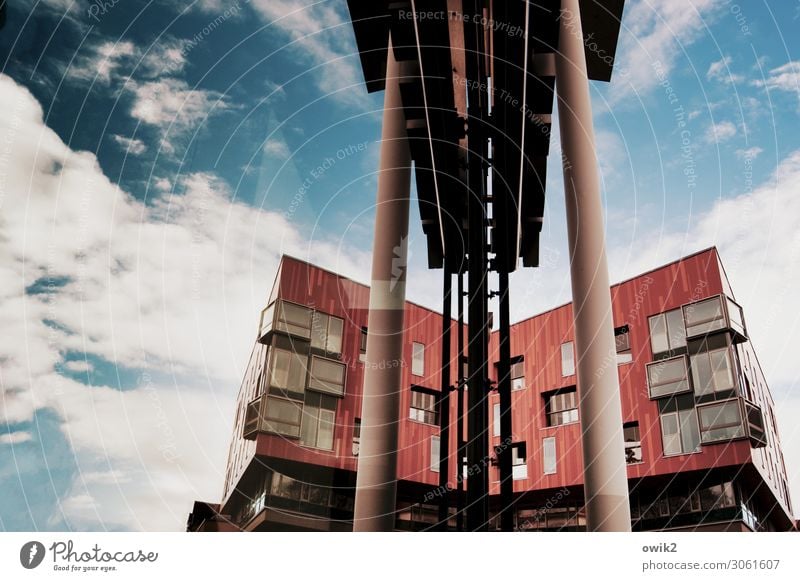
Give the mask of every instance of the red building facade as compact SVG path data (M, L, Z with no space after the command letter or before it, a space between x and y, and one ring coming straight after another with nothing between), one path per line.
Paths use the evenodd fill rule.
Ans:
M748 335L743 313L734 296L715 248L711 248L611 287L617 351L596 374L619 373L633 530L789 530L793 528L786 472L770 393ZM188 530L351 530L359 434L369 287L291 257L283 257L240 390L222 501L217 506L198 502L189 520ZM514 488L513 509L517 531L584 529L580 422L573 342L572 306L567 304L511 325L512 439L501 443L498 394L490 394L489 435L492 446L512 446ZM403 367L396 525L400 530L425 530L437 522L437 503L447 494L452 516L448 524L455 528L458 484L467 488L471 472L489 470L492 514L499 512L499 468L491 457L482 466L458 466L457 399L459 360L457 342L452 340L450 384L457 388L449 398L451 425L448 488L439 488L439 416L441 401L441 314L407 302L404 358L391 364ZM491 336L491 379L496 382L497 335Z

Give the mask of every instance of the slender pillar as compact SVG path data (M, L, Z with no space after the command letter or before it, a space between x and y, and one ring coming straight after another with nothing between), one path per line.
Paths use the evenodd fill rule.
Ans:
M440 435L439 486L441 494L439 500L437 530L447 531L448 527L450 499L450 449L449 445L450 437L450 407L451 375L450 371L451 349L451 301L452 279L445 263L443 277L442 328L441 345L442 351L439 413L440 417Z
M394 529L396 502L396 482L399 412L403 350L403 341L411 162L398 79L399 70L390 42L387 61L386 83L375 226L361 425L361 441L356 484L354 519L354 531L390 531Z
M458 330L457 334L458 348L458 356L457 360L458 370L457 433L457 506L456 527L458 531L463 531L464 519L464 482L463 475L465 450L464 431L464 412L465 386L466 378L464 372L464 308L464 272L459 271L457 281L458 303Z
M605 371L609 361L616 362L616 357L601 199L579 0L562 0L559 46L556 62L559 119L562 148L571 275L584 465L584 489L586 498L588 531L631 531L618 375L615 368Z
M498 386L500 410L500 429L501 443L498 449L498 454L500 473L500 527L502 531L512 531L514 518L513 497L513 472L511 447L512 433L510 358L511 360L510 339L509 273L502 269L499 273L499 317L500 321L499 334L499 358L498 373L499 379Z

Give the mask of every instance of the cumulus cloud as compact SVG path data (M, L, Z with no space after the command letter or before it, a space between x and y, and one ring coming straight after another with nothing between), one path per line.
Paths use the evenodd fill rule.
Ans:
M131 138L116 134L111 137L123 150L132 155L142 155L147 149L145 143L139 139Z
M311 66L318 67L313 73L319 88L323 93L329 95L336 101L347 105L362 106L367 103L360 63L352 34L352 26L343 3L320 2L289 0L252 0L250 5L264 20L290 38L291 47Z
M186 62L184 51L185 41L166 36L159 43L143 49L130 41L105 41L94 44L90 44L79 53L66 71L66 78L75 81L91 82L103 85L109 85L116 81L137 77L142 78L151 78L179 73L184 69Z
M765 80L758 80L754 81L755 86L764 87L768 89L793 93L800 96L800 61L790 61L785 64L770 70L769 75Z
M735 154L739 160L753 160L757 158L763 151L762 147L754 146L749 148L736 150Z
M291 153L288 144L283 140L276 138L272 138L265 143L264 149L266 153L278 158L288 158Z
M339 248L335 241L308 240L283 215L234 202L228 186L213 174L200 173L179 177L171 190L155 195L147 205L112 183L103 173L93 153L73 151L43 122L43 110L31 93L4 74L0 77L0 143L9 145L0 150L0 320L4 332L0 335L0 422L15 424L32 420L35 410L52 409L57 413L67 440L73 444L79 471L61 509L71 527L100 527L154 530L182 528L192 498L219 499L236 393L257 324L282 252L302 257L361 278L369 261L365 252ZM138 373L137 388L121 391L110 386L88 386L58 373L69 353L85 354ZM41 281L59 281L43 293L27 293L25 289ZM166 382L154 378L173 377Z
M711 145L719 145L733 138L737 133L736 125L729 121L722 121L718 123L712 123L707 129L703 137L704 142Z
M22 443L27 442L32 440L32 434L28 432L22 431L16 431L12 432L0 434L0 445L10 445Z
M743 76L730 72L730 66L733 62L731 57L727 56L719 60L712 63L709 67L705 77L709 80L715 80L727 84L733 84L741 82L744 78Z
M649 2L641 1L627 4L621 27L617 63L610 94L611 102L619 102L633 95L646 93L656 87L660 81L659 76L668 77L682 51L700 37L705 29L715 17L721 5L713 0L675 0L668 2Z

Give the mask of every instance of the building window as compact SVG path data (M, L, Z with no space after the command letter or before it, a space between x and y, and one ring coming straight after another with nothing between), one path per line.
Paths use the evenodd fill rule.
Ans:
M692 453L699 450L700 442L696 414L694 409L662 413L660 417L664 456Z
M243 437L249 439L255 439L255 434L259 428L259 424L260 410L262 398L258 398L248 404L245 413L245 417L243 429Z
M430 440L430 455L431 459L430 464L430 470L434 472L439 472L440 454L440 436L432 436Z
M360 449L360 440L361 422L361 418L355 418L354 423L352 445L352 456L358 456Z
M698 406L697 410L702 444L711 443L744 437L745 433L742 421L740 404L738 399L731 399L726 401Z
M682 348L686 346L686 330L683 318L682 310L679 308L656 315L649 318L651 348L654 355Z
M573 342L569 342L561 344L561 357L562 377L568 377L575 374L574 346Z
M623 433L625 445L625 456L627 464L633 464L642 462L642 451L639 427L639 422L628 422L623 425Z
M526 442L520 442L511 445L512 463L512 476L513 480L523 480L527 478L526 447Z
M311 347L333 354L341 354L342 346L343 324L343 320L339 318L317 311L313 315L312 320Z
M724 482L724 483L703 488L699 492L702 510L707 511L736 506L735 494L731 482Z
M694 390L697 395L711 394L715 392L735 390L733 366L729 348L725 348L708 351L691 356L691 367Z
M716 296L684 306L683 313L686 326L686 333L689 338L703 335L726 328L726 319L723 304L720 296Z
M302 397L305 390L308 359L305 355L273 346L270 351L270 392L293 397Z
M340 396L344 396L345 376L346 366L339 362L315 356L312 356L310 374L308 386L309 389L333 395Z
M423 343L412 342L412 374L418 376L423 376L425 372L425 362L424 357L425 347Z
M409 417L412 420L432 425L438 425L439 419L437 396L438 394L412 386L411 391L411 403Z
M499 402L498 403L493 404L493 437L501 437L501 411Z
M556 442L555 437L543 438L543 470L544 474L555 474L557 471Z
M633 358L630 342L630 334L628 324L614 329L617 360L617 364L624 364L632 362Z
M677 357L661 360L647 365L647 374L650 398L656 398L673 395L690 391L691 389L688 378L687 365L685 356L682 355Z
M306 446L327 450L333 450L335 418L337 399L333 397L317 393L309 392L306 396L303 412L301 435L301 443Z
M281 300L277 302L275 329L301 338L308 339L311 337L311 329L312 311L310 308Z
M768 441L767 435L764 424L764 417L759 407L745 400L744 402L745 417L747 421L748 435L751 440L754 447L762 447L767 445Z
M299 437L300 433L301 418L303 410L303 406L297 402L289 399L274 397L267 397L266 404L266 409L263 426L265 431L292 437Z
M578 421L578 405L576 387L570 387L552 392L544 395L545 400L546 426L557 426L565 424L573 423Z
M366 362L367 341L368 331L367 327L361 327L360 337L359 362Z
M520 356L510 367L511 387L512 391L517 391L525 389L524 362Z

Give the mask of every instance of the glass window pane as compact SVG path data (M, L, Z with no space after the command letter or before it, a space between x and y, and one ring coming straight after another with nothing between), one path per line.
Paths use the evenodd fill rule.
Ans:
M721 350L710 352L709 355L711 368L713 375L715 390L717 391L734 389L734 382L730 359L730 354L727 348Z
M501 422L500 403L493 404L493 435L498 438L501 434Z
M544 460L543 464L544 470L544 474L555 474L557 469L556 450L556 442L554 437L553 437L543 439L543 456Z
M647 365L648 382L650 390L650 397L659 397L684 392L689 390L685 358L683 356L675 358L669 359Z
M424 376L424 344L415 342L412 345L412 374L419 376Z
M311 326L311 319L312 311L306 307L281 301L278 313L278 329L290 333L306 338L310 338Z
M567 377L575 374L574 347L572 342L568 342L561 345L561 354L562 376Z
M701 436L703 442L712 442L728 440L744 436L744 426L742 425L739 404L738 400L731 400L722 403L705 406L698 408L700 422Z
M661 420L662 436L665 455L681 454L681 444L678 420L677 415L673 413L661 414Z
M317 349L325 350L326 345L328 322L328 316L323 313L315 311L312 317L311 346Z
M343 324L343 320L339 318L331 316L329 317L328 332L326 350L330 353L340 354L342 349Z
M440 450L440 438L437 436L432 436L430 442L430 451L431 457L430 470L434 472L439 472Z
M321 449L330 450L333 448L335 419L335 413L329 410L323 409L319 411L319 429L318 438L316 446Z
M309 382L309 388L326 393L337 395L344 395L345 365L338 362L318 357L312 357L312 363Z
M691 365L693 384L694 390L696 394L701 395L708 394L713 392L713 382L711 365L707 353L701 353L691 357Z
M741 307L740 307L728 298L727 300L728 314L730 322L730 327L742 335L746 336L746 332L745 328L743 315Z
M694 409L682 410L678 412L680 423L682 451L688 453L699 450L700 446L700 437L697 422L696 413Z
M654 354L663 352L669 350L669 345L667 335L667 329L664 314L660 314L649 318L651 347Z
M301 428L301 443L304 445L313 447L317 445L317 437L319 421L319 408L311 405L307 402L304 408L303 412Z
M268 397L267 402L266 418L294 424L300 424L302 410L302 406L290 400Z
M683 307L687 336L694 336L707 333L715 330L724 328L725 322L722 308L722 304L719 297L713 297Z
M686 329L683 317L682 309L675 309L666 313L667 333L668 333L667 337L670 349L677 349L686 346Z

